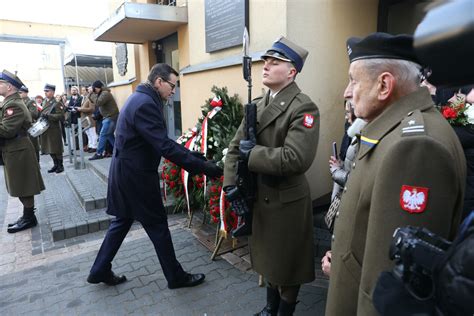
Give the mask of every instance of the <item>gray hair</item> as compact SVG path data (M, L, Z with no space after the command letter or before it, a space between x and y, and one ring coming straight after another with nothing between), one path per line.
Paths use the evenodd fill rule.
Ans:
M373 80L383 72L389 72L396 78L398 85L402 91L411 90L418 88L420 83L421 77L421 66L414 62L409 61L405 60L395 59L383 59L379 58L377 59L366 59L362 60L367 71L372 80Z

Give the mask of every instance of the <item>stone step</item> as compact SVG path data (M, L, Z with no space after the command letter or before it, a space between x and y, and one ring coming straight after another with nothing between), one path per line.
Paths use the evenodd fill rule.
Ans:
M86 211L70 181L76 178L72 175L77 172L82 173L88 170L74 170L72 165L65 164L66 172L59 174L50 174L46 172L46 167L43 163L42 170L42 175L47 189L35 198L37 207L40 225L45 227L39 230L43 239L51 241L47 246L43 246L44 249L54 248L56 242L84 235L108 228L110 221L113 217L107 214L104 208ZM105 183L102 183L103 191L106 187ZM94 175L97 181L101 181Z
M88 169L73 170L73 169L66 171L66 178L73 189L84 210L88 211L105 208L106 206L107 188L107 184L103 181L92 171Z
M99 159L101 160L87 161L85 166L92 171L103 181L107 184L108 178L109 170L111 159ZM166 199L164 199L164 195L163 184L162 180L160 178L160 183L161 193L163 200L164 205L167 212L169 214L173 213L175 198L170 194L167 195ZM161 168L161 163L159 168Z

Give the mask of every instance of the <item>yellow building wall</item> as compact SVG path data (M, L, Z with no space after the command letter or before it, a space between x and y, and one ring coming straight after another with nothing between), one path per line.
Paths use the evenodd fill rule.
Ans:
M271 43L280 35L286 32L286 0L249 0L249 24L250 46L251 51L260 51L266 49L269 43ZM210 53L206 53L205 33L205 7L204 0L192 0L188 2L188 29L189 35L188 37L190 50L189 59L189 64L193 65L217 60L242 53L242 47L238 46ZM179 64L183 67L187 64Z
M334 140L340 145L344 130L344 123L343 92L348 82L348 68L349 64L347 55L346 40L352 36L363 36L376 31L377 21L378 0L288 0L287 24L288 38L308 49L309 53L302 73L298 75L297 82L303 92L309 95L319 108L321 116L320 135L318 149L315 161L307 173L307 177L310 183L313 199L320 197L329 192L332 186L328 163L329 157L332 153L331 145Z
M316 159L307 174L311 186L312 198L317 199L330 192L332 185L328 168L328 160L331 153L331 143L336 140L339 144L344 131L343 92L348 80L348 62L345 42L349 36L361 36L376 31L378 0L249 0L249 16L250 52L261 52L270 47L274 40L283 35L309 50L309 54L304 69L298 76L296 81L304 93L308 94L319 107L321 115L320 138ZM201 114L200 108L211 95L211 89L214 84L220 87L226 86L231 94L237 93L244 104L247 99L247 88L242 76L241 64L224 68L209 70L181 75L181 106L183 130L193 127ZM210 53L205 53L205 23L204 0L187 1L188 11L188 24L178 28L179 63L181 68L217 61L228 57L241 55L242 50L241 46ZM150 48L151 44L141 45L128 45L136 48L129 50L129 74L125 77L135 75L137 79L133 86L145 79L149 69L154 62L154 56ZM254 59L253 68L253 97L260 95L264 88L261 83L262 63ZM117 87L114 92L121 105L131 92L131 88ZM121 80L119 74L114 74L116 82Z

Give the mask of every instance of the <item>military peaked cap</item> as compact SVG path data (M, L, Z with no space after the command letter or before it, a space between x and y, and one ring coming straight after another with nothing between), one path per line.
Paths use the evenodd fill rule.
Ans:
M19 90L21 92L23 92L28 93L29 91L29 89L24 85L22 85Z
M417 58L413 46L413 36L404 34L398 35L393 35L381 32L377 32L371 34L364 38L351 37L347 41L347 52L351 63L357 60L381 58L382 59L397 59L411 61L419 64L420 63Z
M3 70L0 74L0 80L7 81L18 89L20 89L23 84L22 82L17 76L6 70Z
M45 84L44 91L46 91L50 90L54 91L56 90L56 86L52 84L47 84L49 83Z
M305 61L308 54L308 51L300 46L292 42L285 37L281 36L273 44L271 48L267 50L265 54L260 57L263 59L267 59L265 58L270 57L289 62L293 63L297 71L301 72Z

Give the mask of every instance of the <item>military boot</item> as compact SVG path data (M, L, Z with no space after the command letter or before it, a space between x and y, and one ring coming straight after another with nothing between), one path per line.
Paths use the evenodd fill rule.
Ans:
M55 171L56 173L60 173L64 171L63 161L62 157L61 159L57 159L58 163L57 169Z
M24 207L23 214L23 216L18 219L18 221L10 226L10 223L8 226L7 232L10 233L15 233L36 226L38 222L36 217L34 214L34 207L30 207L28 208Z
M56 171L58 167L58 160L55 158L53 158L53 161L54 165L51 169L46 172L51 173L57 172Z
M280 300L280 295L278 289L274 289L269 287L267 287L267 303L265 307L258 313L253 315L256 316L277 316L278 310L279 310Z
M292 316L295 310L296 306L298 302L293 303L289 303L282 299L281 298L279 305L278 314L276 315L281 316Z

